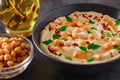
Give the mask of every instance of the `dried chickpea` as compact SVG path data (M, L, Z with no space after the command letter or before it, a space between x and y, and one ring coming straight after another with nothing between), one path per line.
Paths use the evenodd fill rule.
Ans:
M12 52L10 53L12 57L16 57L16 53L14 51L10 51Z
M7 61L7 64L10 68L10 66L14 66L14 61Z
M4 53L5 54L9 54L10 52L11 51L7 49L3 49Z
M3 68L4 67L4 63L0 62L0 68Z
M0 55L3 55L4 53L3 49L0 49Z
M11 60L12 58L10 54L5 54L4 56L4 60L7 61Z
M13 41L11 43L11 47L13 47L13 48L18 46L19 44L19 42Z
M17 47L14 49L15 53L20 53L21 51L21 47L19 47L21 46Z
M22 57L18 57L16 60L18 63L22 61Z
M21 50L20 54L21 58L22 56L26 55L26 52L23 50Z
M0 61L3 61L4 59L4 55L0 55Z
M25 48L26 46L26 49L30 50L31 49L30 45L26 44Z
M23 38L18 38L18 40L21 44L22 43L24 42Z
M26 55L22 57L22 61L26 59L28 56Z
M20 47L21 45L21 48L25 48L26 44L25 43L21 43Z

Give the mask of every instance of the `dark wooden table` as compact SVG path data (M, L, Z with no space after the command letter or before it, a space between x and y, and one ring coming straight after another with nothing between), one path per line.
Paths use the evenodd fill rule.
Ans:
M26 70L20 75L14 78L8 80L120 80L120 65L117 65L115 69L110 73L105 74L103 75L101 74L100 76L86 77L78 75L72 75L60 70L57 66L50 61L46 59L46 58L39 54L38 50L35 47L34 52L34 58L32 62L27 69L28 70ZM57 7L68 4L79 3L97 3L106 5L118 8L120 9L120 0L40 0L41 2L41 6L39 16L41 16L48 11ZM4 26L0 21L0 33L3 33L4 31ZM29 38L32 42L31 36Z

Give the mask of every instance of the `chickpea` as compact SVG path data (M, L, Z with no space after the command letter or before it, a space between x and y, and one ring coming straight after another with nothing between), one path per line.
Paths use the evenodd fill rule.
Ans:
M110 41L115 41L115 38L113 37L111 37L107 40Z
M22 43L24 42L23 38L18 38L18 40L21 44Z
M27 54L26 53L25 51L21 51L20 54L21 57Z
M0 55L0 61L3 61L4 59L4 55Z
M4 63L0 62L0 68L3 68L4 67Z
M26 44L25 43L21 43L20 47L21 45L21 48L25 48Z
M12 50L11 55L12 57L16 57L16 53L13 51Z
M5 54L4 56L4 60L7 61L11 60L12 58L10 54Z
M49 28L54 29L56 27L55 23L50 23L49 26Z
M88 38L90 39L94 39L95 38L94 34L89 34Z
M13 48L18 46L20 43L15 41L13 41L12 40L11 45Z
M26 49L30 50L31 48L29 44L26 44L25 48L26 46Z
M9 54L10 52L10 50L9 50L5 48L4 50L3 48L4 54Z
M73 32L72 34L73 38L77 39L79 36L77 32Z
M3 48L7 45L9 44L7 43L2 43L1 47Z
M7 64L10 68L10 66L14 66L14 61L7 61Z
M82 14L80 12L76 12L73 14L77 17L78 17Z
M112 44L114 46L119 45L120 43L119 41L113 41Z
M112 49L113 47L112 43L108 42L109 43L105 43L104 48L106 50Z
M22 57L18 57L16 60L18 63L22 61Z
M81 45L85 45L86 44L86 40L81 40L79 44Z
M64 42L64 46L70 46L70 42Z
M0 55L3 55L4 53L3 49L0 49Z
M27 55L22 57L22 61L24 61L28 56Z
M20 53L21 51L21 47L17 47L14 49L15 53Z

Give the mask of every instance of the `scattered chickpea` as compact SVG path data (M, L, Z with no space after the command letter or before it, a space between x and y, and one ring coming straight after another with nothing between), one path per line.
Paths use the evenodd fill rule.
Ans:
M85 45L86 44L86 40L81 40L79 44L81 45Z
M109 43L105 43L104 48L106 50L112 49L113 47L112 43L108 42Z
M12 59L12 58L10 54L5 54L4 56L4 60L7 61Z
M95 38L94 34L89 34L88 38L90 39L94 39Z
M107 40L110 41L115 41L115 38L113 37L111 37Z

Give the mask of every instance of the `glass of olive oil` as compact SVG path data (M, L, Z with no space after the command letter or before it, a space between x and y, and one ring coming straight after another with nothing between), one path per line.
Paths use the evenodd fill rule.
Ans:
M6 32L12 34L18 34L22 35L26 37L31 35L32 33L33 28L38 17L38 15L40 4L39 0L0 0L0 18L3 23L4 23Z

